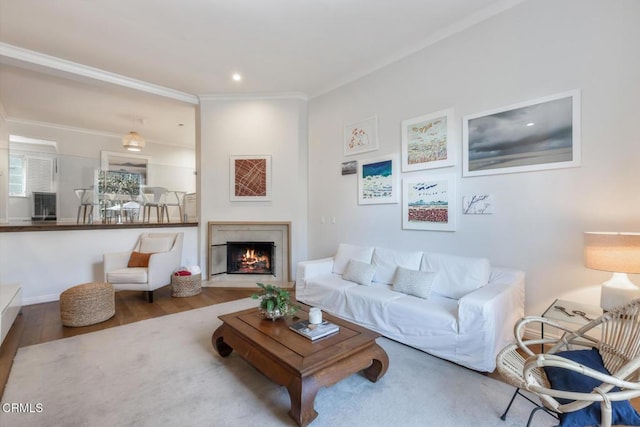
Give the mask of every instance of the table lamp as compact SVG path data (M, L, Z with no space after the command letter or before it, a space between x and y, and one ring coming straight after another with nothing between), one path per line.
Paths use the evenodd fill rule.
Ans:
M640 273L640 233L590 232L584 232L584 264L588 268L613 272L612 278L602 284L600 305L603 310L607 311L624 304L635 298L640 297L640 289L629 280L627 273Z

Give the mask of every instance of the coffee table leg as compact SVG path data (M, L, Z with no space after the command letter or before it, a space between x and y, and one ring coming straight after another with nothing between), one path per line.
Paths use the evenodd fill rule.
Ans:
M217 351L221 357L226 357L232 353L233 348L224 342L223 332L224 333L225 326L224 324L219 327L215 331L212 336L212 345Z
M372 364L367 368L363 370L363 373L366 378L372 382L375 382L383 376L384 376L388 368L389 362L388 356L384 350L377 344L375 344L373 350L372 360Z
M291 408L289 412L290 417L294 419L299 426L306 426L314 420L318 414L314 408L314 400L321 385L312 377L307 377L303 379L299 378L293 378L287 386L291 403Z

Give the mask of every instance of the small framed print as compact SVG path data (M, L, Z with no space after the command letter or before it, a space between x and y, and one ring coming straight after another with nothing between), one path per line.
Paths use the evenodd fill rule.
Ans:
M453 107L426 115L402 121L402 172L451 166L455 165L454 124L454 112Z
M235 156L230 156L230 201L267 201L271 200L271 156L257 156L247 155Z
M347 156L377 150L378 144L377 117L376 116L353 123L349 124L344 127L344 155Z

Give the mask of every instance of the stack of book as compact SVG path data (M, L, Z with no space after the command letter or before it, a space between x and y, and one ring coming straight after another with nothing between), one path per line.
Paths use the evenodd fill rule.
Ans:
M317 324L311 324L306 320L291 324L290 329L307 338L313 341L327 336L335 333L339 331L339 326L335 324L325 321L321 323Z

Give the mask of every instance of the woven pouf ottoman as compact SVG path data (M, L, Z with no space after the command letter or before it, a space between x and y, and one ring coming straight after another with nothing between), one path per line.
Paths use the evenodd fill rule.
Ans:
M62 325L72 327L78 327L96 324L107 320L115 315L115 294L112 285L108 283L85 283L68 289L62 292L60 296L60 308Z
M183 276L172 275L171 281L172 287L172 297L187 297L196 295L201 293L201 274L197 274L193 275Z

